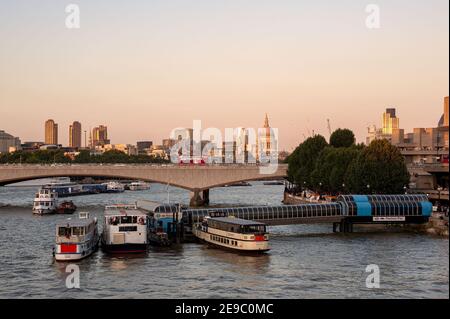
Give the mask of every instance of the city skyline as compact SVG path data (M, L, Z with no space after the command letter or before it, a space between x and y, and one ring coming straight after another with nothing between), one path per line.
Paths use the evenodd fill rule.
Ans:
M323 0L312 3L294 1L246 3L234 1L196 1L184 4L177 1L144 3L136 1L102 4L77 0L81 10L81 29L71 30L64 28L65 11L63 6L52 0L31 8L20 1L8 1L0 3L0 18L4 26L0 32L4 45L0 55L1 66L0 81L1 129L24 140L42 140L42 122L53 117L60 127L58 140L65 144L69 137L67 128L74 119L82 123L84 130L91 131L99 122L107 125L110 131L109 138L116 143L134 143L139 140L162 141L175 127L192 127L192 120L201 120L205 127L262 127L264 112L269 114L272 126L279 129L279 148L290 151L313 131L327 137L327 119L331 120L331 129L348 127L354 131L358 142L364 142L369 124L379 125L379 114L387 108L396 108L405 130L409 131L416 127L434 127L441 116L442 98L448 95L448 1L435 0L433 7L424 1L378 1L381 12L381 29L371 30L365 26L365 3L356 1L341 3Z
M170 139L169 134L161 139L161 143L156 139L152 137L146 137L138 138L134 141L129 141L122 143L113 143L108 137L108 125L99 125L89 129L81 130L82 124L78 121L73 121L69 126L68 143L60 142L55 144L71 147L85 147L83 140L82 133L90 135L89 136L86 141L86 147L93 147L97 145L114 144L124 144L137 145L138 141L148 140L152 141L154 145L160 145L164 144L164 140ZM405 129L400 123L397 111L397 109L391 107L385 109L380 121L373 121L373 127L382 130L384 134L392 134L392 129ZM77 136L79 133L80 139L80 146L75 146L71 145L72 138L71 135L72 127L76 124ZM52 119L45 120L44 142L45 141L49 123L50 121L56 128L56 137L58 140L58 124ZM442 99L441 110L441 116L445 119L449 117L445 115L448 111L448 107L442 110L442 105L446 104L448 105L448 95ZM367 139L373 132L369 131L371 127L367 127L368 130L362 141L355 141L358 143L367 143ZM437 126L439 119L434 125L428 126L418 125L412 127L414 128L424 128ZM264 120L264 124L260 127L265 128L268 124L268 115L266 112ZM38 141L41 139L24 139L18 135L23 141ZM327 137L326 132L322 133L314 131L315 134L320 134ZM279 148L279 151L285 150L288 151L293 151L288 149ZM304 139L306 135L304 135L302 140L299 140L299 144ZM185 129L191 129L190 127L186 126ZM347 128L352 130L351 126ZM47 143L51 145L55 143ZM236 128L241 126L237 125Z

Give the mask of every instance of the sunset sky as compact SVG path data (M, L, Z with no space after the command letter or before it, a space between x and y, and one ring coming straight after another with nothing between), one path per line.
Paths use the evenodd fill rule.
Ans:
M202 120L204 127L261 127L268 112L271 126L278 128L281 149L291 150L312 130L328 137L326 119L330 118L332 129L347 127L354 131L358 141L363 141L369 124L380 125L382 112L388 107L396 107L401 127L409 131L414 127L434 127L443 112L443 99L448 93L449 79L448 0L340 0L316 1L288 0L182 0L124 1L102 0L39 1L1 0L0 5L0 129L19 137L24 141L44 140L44 121L52 117L59 125L60 144L68 145L68 125L75 120L81 121L84 130L100 124L107 125L112 143L135 143L139 140L153 140L157 145L176 127L192 127L192 120ZM365 24L366 17L365 6L370 3L379 4L381 11L381 29L368 29ZM78 4L81 11L81 29L67 29L65 6L70 3Z

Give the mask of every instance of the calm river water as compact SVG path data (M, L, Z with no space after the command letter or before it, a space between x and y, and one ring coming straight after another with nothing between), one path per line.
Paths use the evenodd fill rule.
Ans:
M80 289L67 289L65 285L66 264L54 262L52 256L55 224L68 216L32 216L31 205L37 186L0 187L0 298L351 298L449 298L449 239L402 232L358 232L351 234L332 234L331 226L305 225L271 227L271 252L260 256L249 256L232 253L194 243L168 249L151 248L147 255L122 258L109 256L99 251L89 258L77 263L80 268ZM169 188L169 195L165 185L153 184L149 191L84 196L71 198L80 210L89 211L97 217L102 216L102 207L107 204L127 202L131 203L138 199L146 199L158 201L174 201L188 204L189 192L175 188ZM281 204L283 186L266 186L259 182L253 182L251 187L233 187L212 189L210 195L211 203L222 205L252 205ZM380 268L380 289L366 289L366 265L375 264Z

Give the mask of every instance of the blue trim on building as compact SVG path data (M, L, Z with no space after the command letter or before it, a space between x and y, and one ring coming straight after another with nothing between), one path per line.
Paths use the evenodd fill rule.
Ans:
M420 203L422 207L422 216L430 217L432 213L433 209L432 203L430 202L420 202Z

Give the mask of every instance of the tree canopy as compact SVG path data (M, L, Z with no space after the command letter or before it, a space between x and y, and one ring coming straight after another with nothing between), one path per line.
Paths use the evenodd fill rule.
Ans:
M375 140L367 147L361 144L355 145L355 140L353 132L347 129L339 129L333 133L329 146L323 137L319 135L309 138L299 145L288 158L288 180L300 187L332 194L344 193L363 194L371 193L382 194L399 194L403 192L405 187L409 182L410 177L403 157L398 149L386 140Z
M403 157L398 148L389 143L386 139L374 141L367 147L362 150L349 166L346 176L346 183L351 192L361 194L398 194L404 192L404 187L408 185L410 177Z
M345 177L348 167L360 152L360 148L353 146L354 147L343 148L327 147L320 153L314 169L311 175L312 188L318 191L323 191L334 194L346 192Z
M330 145L337 148L344 147L349 147L355 144L355 136L353 132L351 130L347 129L337 129L331 134L330 139Z
M293 182L299 185L311 185L311 172L315 169L316 162L320 153L328 144L323 136L319 135L316 135L307 139L297 147L294 151L288 158L288 179Z
M69 157L63 150L39 150L32 152L16 151L18 152L0 154L0 164L12 163L35 164L69 163L168 163L169 161L160 157L152 157L145 155L127 155L126 153L116 150L107 151L99 155L91 154L89 150L81 150L78 155L73 158Z

